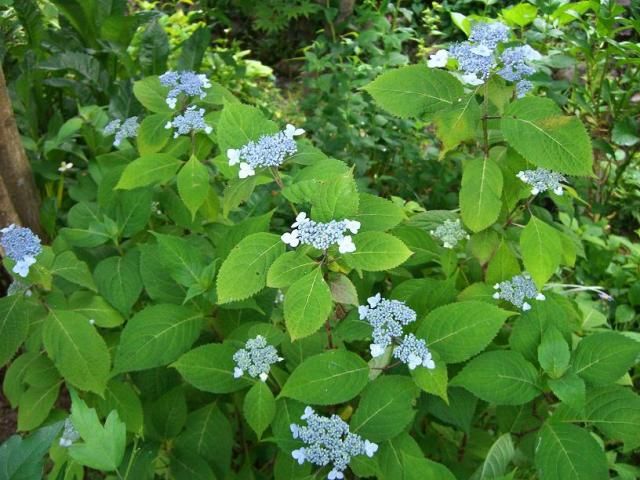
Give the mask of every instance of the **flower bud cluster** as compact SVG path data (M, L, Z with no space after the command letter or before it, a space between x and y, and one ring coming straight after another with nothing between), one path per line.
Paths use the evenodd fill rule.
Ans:
M212 133L212 127L206 124L205 119L204 121L205 110L195 106L191 106L186 109L182 115L178 115L168 122L165 126L166 129L174 128L174 139L181 135L189 134L193 132L203 131L207 134Z
M279 167L285 160L289 156L297 153L297 146L293 138L303 134L305 130L297 128L292 125L288 124L284 130L271 135L263 135L256 141L251 141L239 149L227 149L227 156L229 160L229 165L234 165L239 164L239 178L245 178L255 175L255 169L262 167Z
M518 97L523 97L532 87L532 83L525 78L535 73L535 69L528 63L542 59L542 55L528 45L511 47L504 50L500 56L503 66L497 73L506 80L516 83L516 93Z
M428 369L435 369L435 363L432 358L432 354L427 347L426 342L422 339L417 338L415 335L411 333L405 336L404 336L400 344L394 350L393 357L408 365L409 370L413 370L419 366L422 366Z
M171 87L166 99L166 103L173 109L176 106L179 95L183 94L189 97L198 97L202 100L206 95L205 89L210 88L211 84L204 74L199 74L189 71L168 71L159 77L160 83L164 86Z
M59 445L66 448L71 446L74 443L80 439L80 435L74 426L70 418L66 418L64 424L63 433L59 441Z
M455 247L459 241L470 238L469 234L463 228L459 219L453 220L447 219L434 230L429 231L431 234L442 242L444 247L450 249Z
M135 138L138 132L139 126L138 117L136 116L125 119L123 123L121 120L117 119L112 120L109 124L107 124L103 131L105 135L115 135L113 145L117 147L121 144L124 139L129 138Z
M327 223L316 222L308 218L305 212L302 212L297 215L296 220L292 225L293 231L282 234L281 238L284 243L293 247L303 244L310 245L319 250L326 250L332 245L337 244L340 253L353 253L356 249L351 236L344 233L348 231L355 235L359 230L361 225L358 221L345 219L339 221L333 220Z
M331 464L332 468L328 475L328 480L343 479L344 473L353 456L364 455L372 457L378 449L378 445L367 440L363 440L360 436L349 431L349 425L335 414L330 417L319 416L311 407L306 407L301 419L306 421L307 425L290 424L293 438L301 440L306 446L293 450L292 457L301 465L306 461L312 464L323 467Z
M240 378L246 372L253 378L258 377L264 382L267 380L271 365L283 360L283 358L278 356L278 353L275 347L267 343L265 337L259 335L253 339L249 339L245 344L245 348L240 349L233 355L233 359L236 364L234 371L234 378Z
M494 285L495 292L492 298L501 299L511 303L524 311L531 310L531 305L526 301L533 299L541 301L545 300L545 296L538 290L530 275L526 272L516 275L509 280L498 283Z
M516 175L519 179L531 186L531 194L534 195L550 190L559 195L563 195L563 188L560 182L565 182L566 178L562 174L542 168L538 168L534 170L529 170L521 171Z
M12 224L7 227L0 229L0 246L2 246L6 256L16 262L14 267L13 272L23 277L27 277L30 266L36 262L36 257L42 250L40 238L36 235L28 228Z

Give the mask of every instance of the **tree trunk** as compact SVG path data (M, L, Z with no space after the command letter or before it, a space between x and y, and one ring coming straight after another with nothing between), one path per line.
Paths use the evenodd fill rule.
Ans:
M43 233L40 223L39 214L40 199L27 156L22 144L14 116L9 94L2 69L0 67L0 229L10 223L15 223L28 227L42 237Z

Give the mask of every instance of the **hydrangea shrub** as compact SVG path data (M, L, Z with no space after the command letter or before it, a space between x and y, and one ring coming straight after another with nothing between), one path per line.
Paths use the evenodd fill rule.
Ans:
M629 370L638 362L640 343L587 317L558 282L583 249L556 214L572 207L571 177L591 175L591 143L579 118L565 116L551 100L537 96L529 79L542 55L519 42L503 23L478 23L472 26L469 40L435 53L428 63L389 70L365 88L379 106L397 116L431 121L442 143L442 158L463 169L459 210L418 212L363 190L348 163L326 156L303 138L303 130L237 101L227 90L196 72L173 71L138 81L132 91L148 112L144 118L113 119L101 133L113 136L114 151L91 160L88 174L96 189L74 205L53 243L45 246L28 230L9 225L0 232L7 270L18 275L9 296L0 299L0 365L8 364L2 392L18 413L18 430L35 434L0 446L0 463L13 452L12 473L22 468L15 453L24 444L41 457L49 451L52 478L83 478L85 469L101 470L113 478L264 478L495 479L499 478L602 479L629 466L616 462L616 454L640 447L640 400L630 387ZM63 391L71 397L70 413L56 402ZM41 478L40 462L32 478Z

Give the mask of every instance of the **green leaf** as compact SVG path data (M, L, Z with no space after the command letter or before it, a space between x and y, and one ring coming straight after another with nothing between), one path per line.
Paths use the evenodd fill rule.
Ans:
M356 354L343 349L330 351L309 357L294 370L287 380L279 396L290 398L313 405L331 405L346 402L359 394L368 382L369 368L365 361Z
M527 403L540 394L537 379L537 372L534 366L525 360L523 356L517 352L511 351L491 351L482 354L468 362L462 371L452 380L451 385L461 386L468 390L481 399L497 405L518 405Z
M234 378L233 373L235 365L232 357L239 348L230 344L208 344L196 348L184 354L175 362L171 366L176 369L188 383L201 390L213 393L230 393L247 387L251 383L245 377Z
M434 122L438 138L442 141L442 147L439 156L442 160L447 152L453 149L463 142L474 139L480 120L481 113L480 108L475 98L475 91L472 94L466 95L452 105L442 109L434 115Z
M446 466L422 457L417 457L413 455L409 455L403 452L394 452L400 453L402 465L403 480L424 480L428 479L447 480L456 480L456 478Z
M531 275L537 286L541 288L555 272L560 264L562 256L562 243L558 232L551 226L531 215L530 221L522 231L520 238L520 247L525 268Z
M197 211L205 202L209 189L209 172L205 165L193 155L188 162L181 169L177 177L177 187L181 198L191 213L194 220Z
M29 322L24 316L24 312L23 307L26 303L21 295L13 295L0 298L0 366L2 366L10 360L27 337L29 328Z
M463 94L463 88L460 82L450 74L442 70L428 68L426 65L411 65L387 71L368 84L364 88L382 108L394 115L405 118L432 114L446 107L454 105Z
M539 433L535 455L535 465L541 480L601 480L609 477L608 472L608 463L604 452L596 440L585 430L569 424L559 424L547 421L542 427Z
M333 306L331 292L323 277L323 273L321 267L316 269L298 280L290 286L285 295L284 306L284 315L286 327L292 341L311 335L321 327L328 318Z
M547 383L552 392L562 401L574 409L581 411L585 404L586 389L584 380L572 372L567 372L565 375L557 379L549 379Z
M228 149L232 148L239 149L250 141L256 140L263 135L276 133L279 129L275 123L265 118L258 108L240 103L227 103L222 111L217 127L217 137L220 150L225 154Z
M503 478L507 473L507 468L514 458L515 451L512 439L510 433L505 433L498 438L493 444L487 453L484 461L479 471L479 480L490 480Z
M510 24L520 26L518 27L523 27L533 22L537 15L537 8L531 4L523 3L508 8L502 9L501 14L504 19Z
M95 409L88 408L84 401L79 398L76 393L72 391L71 421L83 440L83 443L75 443L69 447L69 454L71 458L80 464L97 470L110 471L116 470L121 463L124 455L126 440L126 426L119 418L115 410L109 414L103 426L100 422Z
M527 97L515 101L506 108L501 124L502 133L509 144L528 161L538 166L571 175L590 175L592 171L593 156L589 137L585 128L578 118L570 116L562 116L559 108L553 100L544 98Z
M203 458L189 451L180 450L172 453L170 464L171 478L178 480L217 480L211 468Z
M166 145L170 138L172 130L166 128L166 124L173 118L170 112L165 114L154 114L145 117L140 124L137 135L137 145L140 155L144 155L153 154L160 151Z
M544 331L541 344L538 348L538 358L540 365L551 378L557 378L561 377L568 367L571 355L569 347L562 334L557 328L552 327Z
M318 263L314 260L310 258L301 250L296 250L285 253L277 258L270 267L267 274L267 286L271 288L283 288L288 287L308 274Z
M467 301L450 304L438 308L429 313L421 323L417 331L417 336L425 339L429 347L439 354L445 363L458 363L466 360L484 350L497 334L507 318L516 314L484 302L474 301Z
M345 305L359 306L358 294L355 286L347 276L340 274L331 274L329 278L329 287L333 301Z
M358 234L353 237L353 241L356 246L356 251L345 255L345 261L350 267L360 269L366 271L382 271L394 268L402 264L410 257L412 253L401 240L387 233L379 232L365 232Z
M615 382L621 377L635 364L640 353L640 343L616 332L603 332L590 335L582 340L578 345L574 353L572 364L572 370L590 384L597 385L603 385Z
M35 429L39 426L46 420L58 397L60 386L63 381L57 381L52 384L43 386L30 386L20 397L18 412L18 422L17 427L19 431L26 431Z
M489 262L486 273L486 281L490 286L503 281L509 280L514 276L520 273L520 266L518 260L508 242L503 238L494 253L493 256Z
M201 273L206 263L206 259L199 249L194 248L194 242L187 238L153 232L158 244L158 256L156 259L177 283L188 287L199 282Z
M354 219L360 222L362 231L367 231L374 230L385 231L394 227L407 218L402 208L391 201L385 199L377 196L365 193L360 193L359 198L359 210Z
M351 431L371 441L378 442L390 439L401 433L414 418L415 412L413 405L418 393L416 386L410 379L404 376L392 375L378 377L364 389L361 395L358 407L351 420Z
M90 271L86 263L80 261L72 251L67 251L56 256L51 272L53 274L65 279L66 280L91 290L97 293L97 289Z
M309 200L312 205L311 215L316 221L327 222L336 219L351 218L355 216L358 211L359 197L356 183L353 177L352 171L348 171L333 178L327 181L320 181L316 184L314 189L310 191Z
M108 384L105 392L104 399L98 399L98 410L105 416L113 410L116 410L126 425L128 431L134 433L140 433L143 426L143 408L139 397L131 384L112 379Z
M593 424L611 440L621 440L625 443L624 450L628 452L638 448L640 444L640 396L628 388L613 385L611 386L595 388L588 391L585 409L585 419L575 419L579 421L585 420Z
M201 313L190 308L171 304L150 305L132 317L127 323L121 335L115 359L115 371L122 372L144 370L169 364L189 349L198 337L203 323L203 317Z
M446 365L440 358L437 352L432 350L432 356L436 366L435 369L419 368L409 371L416 385L425 392L438 396L446 403L448 403L447 386L448 388L448 374Z
M141 292L143 287L139 272L139 256L137 252L133 250L128 252L125 256L115 256L104 259L97 265L94 271L94 277L98 290L107 301L125 315L128 315L131 309L136 302Z
M495 223L498 218L502 206L501 197L503 185L502 173L498 165L491 159L476 159L467 163L464 168L461 187L459 196L460 200L461 216L465 225L474 232L481 231Z
M124 323L124 319L121 314L110 305L101 297L86 291L75 291L69 299L69 306L71 310L84 316L90 320L94 320L95 324L102 328L113 328L119 326Z
M51 310L44 322L42 337L45 349L61 374L68 382L82 390L87 390L102 395L109 377L111 360L107 346L103 339L85 317L75 312L60 310Z
M234 210L242 203L248 200L255 188L256 184L256 177L253 176L245 179L234 179L230 180L224 190L222 206L223 208L223 215L226 219L230 212Z
M247 422L255 432L259 439L274 419L276 411L276 407L275 400L271 391L264 382L259 381L255 383L247 393L244 400L243 409L244 415Z
M141 187L167 182L172 179L182 164L180 160L166 153L154 153L143 155L126 166L120 179L115 188L128 190Z
M178 435L186 423L188 409L184 389L181 385L173 388L153 401L151 405L147 407L147 414L145 418L145 434L156 440L161 440L172 439Z
M266 285L267 272L275 260L285 252L285 246L279 236L268 233L256 233L247 237L234 247L221 266L217 280L217 290L219 304L245 299L261 291Z
M62 428L64 422L57 422L41 428L29 436L24 438L19 435L13 435L0 446L0 480L42 480L44 477L44 457Z
M146 108L152 112L157 113L171 113L171 108L166 104L166 99L169 89L161 85L158 77L154 76L152 77L147 77L142 80L135 82L133 88L133 92L137 100Z

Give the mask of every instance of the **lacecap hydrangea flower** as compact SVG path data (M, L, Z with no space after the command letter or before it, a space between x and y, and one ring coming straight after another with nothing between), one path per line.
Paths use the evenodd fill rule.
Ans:
M304 130L287 123L285 129L277 133L270 135L263 135L256 141L251 141L239 149L227 149L227 156L231 166L239 164L239 178L245 178L255 175L255 169L262 167L278 167L284 162L287 157L297 153L297 147L294 137L304 134Z
M306 407L301 419L306 421L307 425L290 424L293 438L301 440L306 446L292 451L292 457L301 465L306 462L323 467L331 464L332 468L326 477L330 480L343 479L345 471L353 456L364 455L372 458L378 449L378 445L367 440L363 440L361 436L350 432L348 424L335 414L330 417L319 416L311 407Z
M125 138L135 138L137 134L139 127L138 117L136 116L125 119L124 122L118 119L113 120L105 127L103 131L105 135L111 135L115 134L115 138L113 144L116 147L120 145Z
M70 418L66 418L64 424L63 433L59 441L59 445L66 448L71 446L74 443L80 439L80 435L74 426Z
M545 300L545 296L537 288L531 277L527 272L516 275L509 280L498 283L494 285L495 292L492 298L501 299L511 303L515 306L522 309L523 311L527 311L531 309L531 305L526 301L535 299L541 301Z
M174 138L177 138L178 136L188 134L194 132L203 131L207 134L212 133L212 127L207 124L204 119L205 111L204 109L193 106L189 106L182 114L175 117L165 125L166 129L174 128Z
M455 247L459 241L470 238L469 234L463 228L459 219L453 220L447 219L434 230L429 231L431 234L442 242L444 247L450 249Z
M13 260L15 264L13 268L13 272L23 277L27 277L30 266L36 262L36 258L42 250L41 239L28 228L12 224L7 227L0 229L0 244L4 250L6 256Z
M308 218L305 212L302 212L297 215L296 220L292 225L293 231L284 233L281 237L282 241L286 244L292 247L296 247L301 244L310 245L319 250L326 250L332 245L337 244L340 253L350 253L355 252L356 248L350 235L344 235L347 231L353 234L358 233L361 225L358 221L345 219L340 221L334 220L327 223L316 222Z
M167 104L172 110L176 106L179 95L183 94L189 97L198 97L201 99L205 98L206 94L204 90L210 88L211 84L204 74L199 74L189 71L168 71L159 77L160 83L164 86L171 87L166 99Z
M498 71L498 75L507 80L516 83L516 95L520 97L524 96L532 87L532 83L525 79L535 73L535 68L529 63L541 59L542 55L534 49L527 45L507 48L502 52L500 59L504 67Z
M233 359L236 364L234 371L234 378L241 378L246 371L253 378L258 377L264 382L267 380L271 365L283 360L283 358L278 356L278 352L274 346L268 344L265 337L259 335L254 338L246 341L245 348L240 349L233 355Z
M563 195L563 188L560 182L565 182L566 178L562 174L542 168L538 168L534 170L527 170L518 172L517 177L525 183L531 186L531 194L536 195L544 192L548 190L552 191L558 195Z
M425 340L417 338L415 335L410 333L403 337L401 343L393 350L393 357L406 364L410 370L413 370L419 366L422 366L428 369L435 369L435 363L432 358L432 354L427 347Z
M417 317L416 313L402 301L385 299L384 300L379 293L374 296L367 298L368 305L362 305L358 307L359 318L368 322L373 328L372 336L373 342L370 346L371 355L375 358L381 356L387 347L392 344L393 340L403 335L403 327L415 321Z

